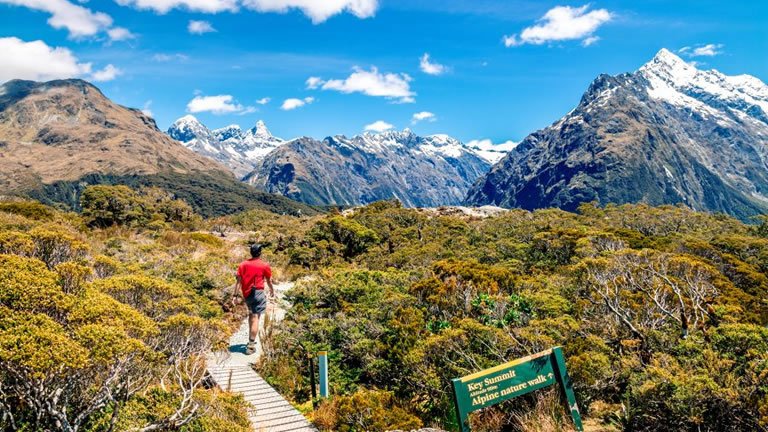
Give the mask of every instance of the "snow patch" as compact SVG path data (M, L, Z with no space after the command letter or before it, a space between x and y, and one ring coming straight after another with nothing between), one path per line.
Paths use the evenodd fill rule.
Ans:
M652 98L665 101L674 105L693 108L714 117L723 117L722 110L712 106L713 100L725 105L734 111L744 111L756 106L768 115L768 86L757 78L749 75L727 76L716 70L703 71L684 61L667 50L663 49L651 60L638 70L649 82L648 94Z

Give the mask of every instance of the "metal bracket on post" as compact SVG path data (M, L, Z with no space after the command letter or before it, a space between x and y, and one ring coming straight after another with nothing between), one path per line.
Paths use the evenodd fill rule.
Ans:
M328 368L328 360L327 351L320 351L318 354L319 372L320 398L329 398Z

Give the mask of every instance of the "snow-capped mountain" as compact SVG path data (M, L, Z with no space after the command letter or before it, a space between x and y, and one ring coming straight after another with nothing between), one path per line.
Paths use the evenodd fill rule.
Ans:
M419 136L407 129L403 131L388 131L380 133L366 133L349 138L340 134L320 141L305 137L287 142L267 155L255 170L243 179L263 189L311 204L357 205L384 199L398 198L405 206L437 206L460 203L472 183L489 169L491 164L473 149L446 135Z
M537 208L555 206L570 210L585 202L597 201L603 203L647 202L654 205L683 203L695 209L723 212L745 219L768 210L768 86L758 79L749 75L727 76L715 70L701 70L663 48L654 58L635 72L615 76L601 75L590 86L577 107L553 125L528 136L469 190L467 202L471 204L492 204L510 207Z
M168 135L180 142L186 147L200 154L218 161L227 166L240 178L252 171L264 156L285 142L279 138L272 136L263 121L258 121L253 128L243 131L239 125L231 125L220 129L210 130L200 122L193 115L187 115L174 122L167 131Z
M728 117L727 110L744 113L748 116L756 117L764 123L768 123L768 119L765 115L768 111L768 86L758 79L749 75L727 76L716 70L703 71L688 63L666 49L662 49L652 60L641 67L638 73L647 79L649 85L647 91L650 97L680 107L699 110L707 115Z

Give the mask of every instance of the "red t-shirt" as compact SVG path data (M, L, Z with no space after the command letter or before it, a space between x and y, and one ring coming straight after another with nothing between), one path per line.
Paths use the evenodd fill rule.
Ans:
M242 293L244 297L248 297L252 289L263 290L265 285L265 278L271 278L272 275L270 265L259 258L247 260L241 263L236 274L240 277Z

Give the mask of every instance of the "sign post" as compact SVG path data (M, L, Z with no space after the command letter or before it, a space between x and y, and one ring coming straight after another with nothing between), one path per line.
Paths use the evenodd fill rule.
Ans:
M452 380L454 392L454 399L461 432L469 432L468 416L472 412L553 385L558 384L562 390L575 426L579 431L583 430L580 414L573 390L572 383L566 369L564 357L560 346L466 376Z
M328 360L327 351L321 351L318 353L319 365L319 375L320 397L325 398L329 398L328 368Z

